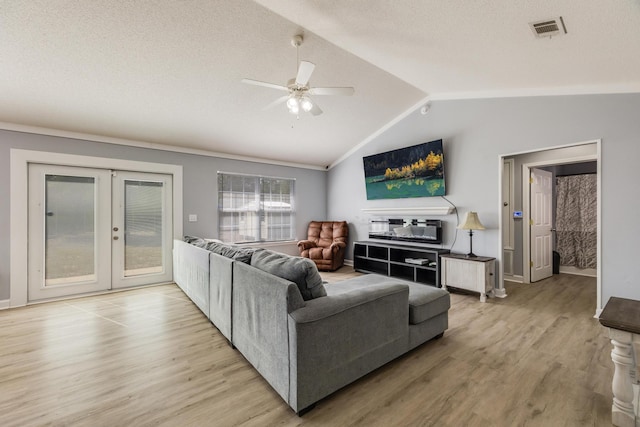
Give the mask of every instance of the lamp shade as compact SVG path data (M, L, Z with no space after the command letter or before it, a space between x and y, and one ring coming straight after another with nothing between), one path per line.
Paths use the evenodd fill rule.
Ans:
M463 223L457 227L458 229L469 230L484 230L485 228L480 221L478 217L477 212L467 212L465 219Z

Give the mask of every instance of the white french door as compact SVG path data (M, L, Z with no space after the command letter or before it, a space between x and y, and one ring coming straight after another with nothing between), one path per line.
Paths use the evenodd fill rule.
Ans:
M159 175L77 167L29 164L28 263L28 300L33 301L169 281L172 277L171 253L172 207L172 180L170 175Z
M113 288L119 288L172 281L172 275L172 177L168 175L116 171L113 178L112 231L112 249L113 261L112 282Z

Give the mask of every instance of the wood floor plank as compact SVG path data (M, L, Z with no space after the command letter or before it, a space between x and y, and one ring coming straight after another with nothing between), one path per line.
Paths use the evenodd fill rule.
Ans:
M267 383L174 284L0 311L0 426L272 426L334 425L393 426L610 426L612 363L610 357L611 345L605 331L594 318L597 285L593 279L559 274L550 279L533 284L506 283L508 297L480 303L476 295L452 293L449 327L443 338L424 344L319 402L316 408L301 418L296 416ZM358 275L348 266L333 273L321 273L327 284Z

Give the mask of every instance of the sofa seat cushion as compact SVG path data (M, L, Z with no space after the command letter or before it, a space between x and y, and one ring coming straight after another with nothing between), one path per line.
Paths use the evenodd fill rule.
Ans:
M409 309L409 324L415 325L423 322L442 313L447 312L450 307L450 295L446 290L427 285L394 278L376 274L368 274L327 285L327 295L333 295L368 286L381 283L401 283L409 286L409 295L408 299Z
M442 313L447 312L450 307L450 295L446 290L427 285L416 283L409 283L409 323L415 325L419 324Z
M307 258L297 257L287 255L263 249L255 250L251 258L251 265L256 268L284 279L296 283L304 300L309 300L327 295L322 279L314 262Z

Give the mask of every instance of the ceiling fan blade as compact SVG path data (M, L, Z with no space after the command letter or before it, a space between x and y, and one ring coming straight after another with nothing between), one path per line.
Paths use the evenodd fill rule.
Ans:
M309 111L312 115L317 116L323 113L323 112L317 104L312 100L311 101L312 105L313 105L311 110Z
M315 64L307 61L301 61L298 70L297 76L295 82L299 86L306 86L308 82L315 67Z
M333 95L350 96L354 94L355 90L353 87L318 87L309 89L309 94L314 95Z
M272 108L276 106L285 102L289 97L289 95L285 95L285 96L280 97L274 101L264 107L263 110L267 110Z
M266 87L279 90L288 91L289 91L289 88L285 86L270 83L249 79L242 79L241 82L247 84Z

